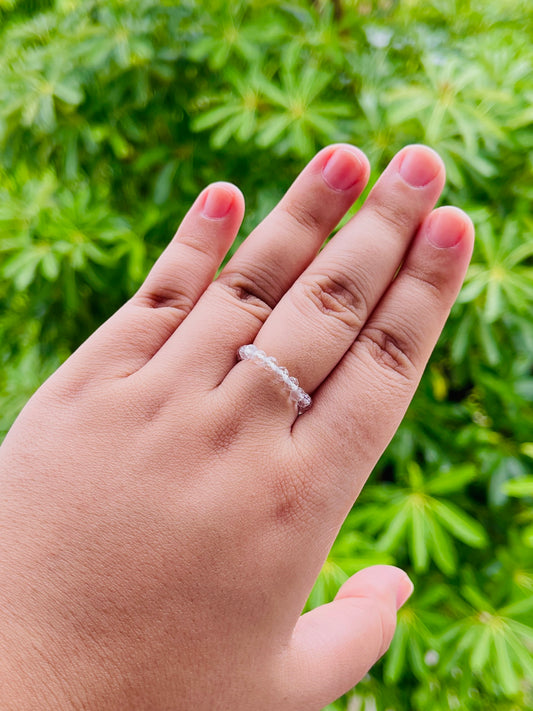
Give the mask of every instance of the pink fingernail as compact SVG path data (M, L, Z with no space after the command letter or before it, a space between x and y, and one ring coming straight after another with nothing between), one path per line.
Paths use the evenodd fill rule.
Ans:
M442 166L438 156L429 148L422 146L413 146L406 150L401 160L399 168L399 173L403 178L411 187L420 188L425 186L432 182L440 171Z
M328 159L322 170L322 174L324 179L332 189L339 191L344 191L354 186L362 177L364 170L362 163L356 154L350 151L342 149L336 149Z
M428 241L435 247L439 249L446 249L456 246L461 240L466 230L466 226L463 213L458 210L456 211L449 208L441 208L440 211L436 211L429 222L427 234Z
M409 598L414 590L414 586L412 582L406 574L401 580L397 590L396 605L398 611L401 608Z
M232 206L234 198L233 194L229 191L219 186L211 186L207 192L207 196L204 203L202 214L206 217L212 219L220 219L226 216L229 212Z

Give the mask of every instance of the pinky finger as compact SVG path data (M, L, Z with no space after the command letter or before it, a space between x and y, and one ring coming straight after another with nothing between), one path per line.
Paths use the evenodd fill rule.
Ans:
M158 260L132 301L137 305L151 307L170 307L184 314L188 313L212 280L221 262L232 243L243 217L244 201L241 192L232 184L219 182L210 185L201 193L185 217L175 236Z
M240 226L244 211L244 199L240 191L233 184L220 182L210 185L202 192L184 218L176 234L154 265L145 281L135 295L99 329L91 337L80 349L74 360L79 361L86 379L93 377L123 377L136 372L156 353L186 317L213 279ZM92 372L95 365L98 371Z
M244 200L239 190L231 184L219 182L208 186L199 196L185 217L175 236L155 264L141 287L131 300L132 305L146 310L149 314L152 337L145 358L151 357L176 329L191 310L213 279L224 257L234 240L242 220L244 211Z

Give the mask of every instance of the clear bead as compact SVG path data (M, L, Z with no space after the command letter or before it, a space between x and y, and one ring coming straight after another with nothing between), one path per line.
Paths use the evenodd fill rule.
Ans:
M277 367L277 362L276 358L272 357L267 357L265 360L265 364L266 364L274 371Z
M290 377L289 379L289 383L288 383L291 389L291 390L295 390L299 387L299 383L298 379L294 377Z
M309 408L312 402L312 400L310 396L302 391L297 402L299 411L302 412L308 408Z
M244 345L239 348L239 356L241 360L245 360L250 358L252 357L255 350L254 346L250 344L246 345Z
M300 398L300 394L297 389L290 391L289 396L291 402L298 403L298 402Z
M288 373L284 374L282 374L282 379L285 385L290 389L291 387L290 377Z
M257 360L261 361L265 361L267 357L265 352L261 350L257 349L255 352L254 356Z

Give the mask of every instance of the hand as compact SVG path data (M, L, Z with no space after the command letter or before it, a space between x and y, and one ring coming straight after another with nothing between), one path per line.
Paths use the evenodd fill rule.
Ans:
M236 234L243 215L243 197L233 185L213 183L199 197L139 291L48 380L29 402L0 448L0 606L0 685L9 710L48 709L209 710L213 709L318 710L355 685L391 643L397 611L413 589L406 575L396 567L378 566L358 573L343 586L334 602L300 617L308 594L345 517L404 414L463 279L472 248L473 229L466 215L452 206L432 210L444 184L444 167L435 152L415 145L396 154L356 216L317 254L320 246L366 185L369 169L365 156L352 146L328 146L311 161L276 208L246 240L213 283L212 278ZM313 398L312 407L299 418L285 388L255 362L237 360L238 347L252 342L279 361Z

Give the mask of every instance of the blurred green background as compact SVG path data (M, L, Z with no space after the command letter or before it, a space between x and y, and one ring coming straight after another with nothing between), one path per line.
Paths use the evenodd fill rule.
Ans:
M343 0L318 2L118 0L0 0L0 439L32 392L139 284L197 194L210 181L222 179L237 182L247 198L247 215L238 242L272 207L319 147L331 142L350 141L364 148L372 162L372 183L394 153L408 142L425 142L440 151L449 177L442 201L466 208L477 226L477 245L466 283L405 420L348 519L311 596L310 606L329 600L346 577L367 564L386 561L406 567L416 584L416 593L402 611L392 649L356 689L329 709L376 711L533 709L533 9L530 0Z

